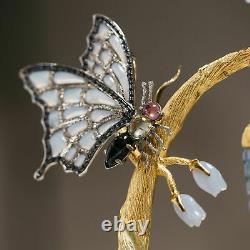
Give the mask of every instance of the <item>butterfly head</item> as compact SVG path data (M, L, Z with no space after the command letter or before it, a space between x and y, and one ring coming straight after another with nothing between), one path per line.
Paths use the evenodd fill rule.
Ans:
M148 119L152 122L154 122L161 119L162 115L162 110L160 104L155 101L153 101L153 89L154 83L151 81L147 82L144 82L142 83L143 93L142 97L140 110L142 115Z
M143 116L147 117L150 121L156 121L160 119L161 119L162 116L161 107L157 102L150 101L152 102L145 103L142 107L141 110Z

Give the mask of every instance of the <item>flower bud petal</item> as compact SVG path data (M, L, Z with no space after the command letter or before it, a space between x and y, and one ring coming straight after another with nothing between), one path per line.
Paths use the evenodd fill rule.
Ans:
M184 194L180 194L180 198L185 209L184 213L175 203L173 204L174 208L174 209L177 214L188 226L193 227L195 226L198 227L200 226L202 221L206 218L206 213L200 206L190 195Z
M193 175L193 177L197 185L203 190L215 197L222 191L226 190L227 189L227 185L219 170L209 163L208 163L204 161L200 161L200 163L210 174L210 176L207 175L203 172L197 169L193 169L192 173Z

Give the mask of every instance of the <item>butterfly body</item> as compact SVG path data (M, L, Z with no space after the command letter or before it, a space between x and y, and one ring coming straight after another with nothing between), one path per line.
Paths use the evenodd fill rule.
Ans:
M105 165L108 169L116 166L120 164L127 156L130 152L138 148L143 147L144 140L152 135L152 133L157 133L155 132L157 125L157 120L160 120L162 116L161 109L160 105L158 103L149 101L151 102L144 104L140 107L140 111L135 114L132 119L128 126L121 130L122 132L118 134L111 144L109 146L106 153L106 158ZM151 144L152 148L154 146Z

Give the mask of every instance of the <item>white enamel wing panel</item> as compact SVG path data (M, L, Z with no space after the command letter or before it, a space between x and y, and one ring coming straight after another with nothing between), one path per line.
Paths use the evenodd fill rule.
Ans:
M41 71L37 72L32 72L29 77L35 88L39 89L43 89L47 87L48 87L48 86L50 82L50 75L49 71Z
M110 49L107 49L103 50L100 54L100 59L102 63L106 66L107 65L111 62L112 58L112 51Z
M46 164L54 159L59 159L67 169L80 173L84 171L90 161L100 145L100 139L107 131L120 122L123 116L124 108L120 104L104 91L99 89L99 87L93 83L82 73L70 68L55 65L45 64L41 66L37 65L32 67L22 73L27 89L32 93L35 101L39 103L46 113L44 121L46 132L45 148L46 158L39 171L46 169Z
M96 109L92 111L90 115L91 120L94 122L98 122L102 120L102 119L110 116L111 114L112 116L112 112L110 111L100 109Z
M118 91L118 87L113 77L109 74L107 74L103 79L104 84L111 89L116 92Z
M68 151L65 156L65 159L69 161L72 161L74 159L77 152L77 150L75 146L72 146Z
M49 141L51 148L52 152L52 156L55 157L59 156L60 154L67 145L67 141L63 133L63 131L59 131L51 135Z
M75 123L68 127L67 132L68 132L70 136L75 136L81 133L82 132L84 132L88 127L88 122L84 120L83 121L79 121Z
M113 119L115 120L111 120L105 123L100 126L99 126L98 130L99 134L103 135L105 132L119 121L118 119Z
M81 98L82 90L81 88L69 88L71 89L66 89L64 92L64 102L67 103L79 103Z
M53 79L55 84L74 84L85 83L86 81L83 77L76 75L72 73L61 71L55 73Z
M96 135L95 131L87 131L86 133L82 135L80 140L79 142L82 148L88 150L89 150L93 147L96 142Z
M106 17L102 16L95 16L94 21L93 28L88 38L88 42L89 46L81 58L81 62L84 69L95 77L101 80L110 88L115 91L123 97L127 102L133 103L133 85L132 87L134 81L133 76L133 59L129 50L127 42L123 33L116 23L110 20Z
M57 127L59 124L59 112L57 111L53 111L49 113L48 120L49 126L52 128Z
M84 106L83 107L79 106L81 107L69 107L64 109L63 114L64 119L69 120L73 118L82 116L86 115L86 114L88 111L88 107Z
M120 84L122 91L123 95L127 101L129 98L129 83L128 81L126 72L122 65L119 63L113 63L111 66L111 68L113 71L116 77L120 83Z
M46 91L41 94L40 93L40 98L50 107L54 107L58 105L58 94L59 94L57 90L48 90L50 91Z
M90 104L103 104L107 105L114 106L114 107L119 105L118 103L114 101L111 97L108 96L103 92L97 89L91 89L87 91L86 90L85 98L86 102Z
M127 61L126 55L123 48L121 44L121 40L115 35L111 35L109 39L109 41L112 47L115 51L119 57L119 58L122 62L123 65L126 65Z

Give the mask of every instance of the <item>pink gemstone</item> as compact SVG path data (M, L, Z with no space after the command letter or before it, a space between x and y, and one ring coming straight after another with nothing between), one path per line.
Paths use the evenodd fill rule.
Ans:
M160 117L161 113L161 107L158 103L154 102L148 102L150 103L146 103L143 107L142 110L142 114L149 118L149 119L154 121L158 119Z

